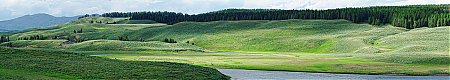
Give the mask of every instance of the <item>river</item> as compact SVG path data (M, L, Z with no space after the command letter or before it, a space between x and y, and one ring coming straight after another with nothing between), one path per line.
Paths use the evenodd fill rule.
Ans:
M316 80L450 80L450 76L397 76L377 75L369 75L349 74L342 74L322 73L317 73L297 72L276 71L270 71L250 70L230 69L218 69L220 72L231 77L232 77L233 80L306 80L304 79L309 80L311 79Z

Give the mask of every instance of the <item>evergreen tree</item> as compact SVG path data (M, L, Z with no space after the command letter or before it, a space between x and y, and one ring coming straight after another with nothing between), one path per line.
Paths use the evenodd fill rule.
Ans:
M207 13L191 15L187 14L171 12L124 12L126 13L118 12L107 13L100 15L103 17L129 17L133 20L152 20L160 23L173 24L180 22L187 21L203 22L214 21L226 20L230 21L239 20L275 20L298 19L324 19L328 20L339 19L343 19L351 21L355 23L368 23L374 25L391 24L395 26L411 29L422 27L426 27L449 26L450 24L448 7L448 3L443 5L426 5L404 6L383 6L375 7L353 8L343 8L324 10L289 10L267 9L227 9L225 10Z

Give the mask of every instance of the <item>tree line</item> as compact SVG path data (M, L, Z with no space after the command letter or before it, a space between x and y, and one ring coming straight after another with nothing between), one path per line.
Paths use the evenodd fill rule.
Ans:
M200 14L194 14L194 15L172 12L119 12L105 13L101 15L88 15L84 17L92 16L113 17L113 18L122 17L130 17L131 20L153 20L160 23L173 24L180 22L189 21L202 22L217 21L226 20L224 21L245 20L276 20L299 19L324 19L328 20L339 19L343 19L351 21L355 23L368 23L374 25L378 25L389 24L400 27L411 29L422 27L450 26L450 13L448 9L450 5L423 5L401 6L383 6L371 7L349 8L343 8L323 10L313 10L309 9L301 10L289 10L267 9L229 9L218 11Z

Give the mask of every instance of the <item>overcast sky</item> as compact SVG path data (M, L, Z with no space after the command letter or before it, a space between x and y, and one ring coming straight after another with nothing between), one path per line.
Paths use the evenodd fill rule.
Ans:
M95 13L99 14L107 12L112 12L149 11L167 11L180 12L192 14L202 13L207 12L214 11L231 8L257 8L284 9L328 9L335 8L354 7L377 6L382 6L405 5L428 4L450 4L450 0L0 0L0 20L6 20L14 18L25 15L41 13L45 13L50 14L56 16L73 16L87 14L91 14Z

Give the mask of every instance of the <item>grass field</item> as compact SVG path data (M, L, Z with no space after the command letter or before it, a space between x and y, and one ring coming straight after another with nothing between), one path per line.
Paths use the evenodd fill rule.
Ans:
M190 44L182 43L166 43L157 41L147 42L141 42L127 41L123 41L103 40L93 40L91 41L86 41L84 42L71 45L69 45L62 48L66 49L70 49L84 51L101 51L105 50L114 51L140 51L145 50L164 51L202 51L202 49L201 48Z
M89 40L106 39L112 39L116 40L120 37L126 37L128 36L124 34L145 28L151 27L162 26L166 24L137 24L133 25L125 24L105 24L106 22L111 23L128 19L126 18L111 18L95 17L93 18L84 18L71 22L59 25L49 27L48 29L42 29L32 30L15 34L13 34L10 38L14 40L18 38L22 38L29 37L35 35L42 35L42 36L51 38L55 36L65 37L68 36L80 36L85 39ZM74 33L74 30L78 31L83 29L83 33ZM90 23L90 21L95 21L93 22L99 21L104 23Z
M20 41L16 41L8 42L0 44L2 46L10 46L10 42L14 47L27 48L42 48L55 49L59 47L62 43L66 41L67 40L18 40Z
M0 68L0 79L34 79L47 80L62 79L60 78L71 79L76 79L76 77L74 77L62 74L54 73L43 72L35 71L22 70L10 69L6 69Z
M348 21L342 20L284 20L282 21L228 21L206 22L188 22L176 24L171 26L167 26L154 28L147 28L130 33L129 34L135 36L131 38L144 37L149 40L161 40L165 38L173 38L176 40L184 42L189 41L194 43L198 46L205 48L212 51L238 51L261 52L317 52L315 49L320 47L324 49L331 49L334 45L335 39L338 35L368 30L373 26L362 24L354 24ZM351 52L350 51L334 51L337 52Z
M68 50L89 51L203 51L203 49L194 45L185 43L168 43L157 41L143 42L133 41L129 41L107 40L92 40L79 43L71 44L64 44L66 45L62 44L68 40L18 40L20 41L16 41L8 42L0 44L0 46L8 46L12 45L13 47L24 48L40 48L53 49Z
M370 46L366 41L373 38L395 34L403 32L404 30L389 26L385 27L380 27L363 24L356 24L343 20L291 20L269 21L261 20L263 21L227 21L205 22L186 22L173 25L168 25L148 24L144 25L140 24L133 25L127 24L116 24L112 25L98 24L80 24L70 25L58 29L52 30L34 31L13 35L12 38L23 37L40 34L45 36L78 35L89 40L106 39L118 39L118 37L128 37L132 40L161 41L167 38L172 38L179 42L186 42L188 41L198 46L214 52L221 51L264 52L285 52L308 53L353 53L361 51L361 47L366 47L362 50L378 50L375 48ZM77 30L82 28L86 32L82 33L74 34L72 30Z
M38 50L43 48L47 49L68 51L83 54L130 61L143 61L176 62L216 68L250 69L316 72L345 73L366 74L423 75L450 75L450 58L449 54L450 38L450 27L422 28L410 30L389 25L376 26L365 24L357 24L344 20L271 20L224 21L206 22L184 22L172 25L158 24L90 24L88 20L94 20L104 22L111 22L126 21L125 18L113 19L112 18L87 18L69 23L56 26L49 30L34 30L13 35L12 38L41 34L46 36L67 35L77 35L88 39L88 41L67 45L59 45L63 40L12 41L18 48ZM160 41L167 38L172 38L180 43L165 43ZM128 37L131 41L116 41L118 37ZM81 29L81 27L86 32L76 34L71 31ZM7 43L3 43L2 46L7 46ZM145 40L141 43L139 40Z
M414 51L420 49L436 49L431 52L448 52L448 46L444 40L448 40L448 38L442 36L448 35L448 31L448 27L435 28L429 29L418 29L410 31L401 28L390 26L373 26L365 24L356 24L343 20L280 20L278 21L227 21L205 22L186 22L173 25L153 24L115 24L111 25L101 24L75 24L53 30L48 30L32 31L13 35L12 38L23 37L31 35L57 36L68 35L76 36L77 35L89 40L108 39L116 40L120 37L127 37L131 40L160 41L167 38L172 38L181 43L189 41L199 47L201 47L208 51L217 52L283 52L306 53L379 53L395 51ZM86 32L74 34L73 30L83 29ZM412 38L404 38L402 37L417 36ZM430 36L428 38L423 36ZM426 50L421 51L428 52Z
M439 27L437 28L423 28L414 30L396 35L386 37L379 39L381 40L376 41L376 46L383 48L392 50L395 52L439 52L443 53L448 54L449 50L450 43L446 41L450 41L449 37L450 33L449 31L450 27Z
M391 61L392 59L396 59L402 56L404 56L397 60L413 60L418 57L405 57L409 55L404 54L386 58L381 54L307 54L285 53L275 53L271 54L265 53L206 53L184 52L117 52L111 53L103 52L86 52L86 53L98 56L129 61L154 61L186 63L195 65L219 68L241 69L262 70L271 70L290 71L313 72L338 73L367 74L403 75L450 75L448 55L435 56L430 58L437 58L433 61L441 61L440 63L436 62L430 63L417 60L410 63ZM102 54L95 54L100 53Z
M123 61L89 56L87 55L64 52L56 51L28 50L9 49L5 48L0 48L0 79L69 79L156 79L171 80L175 79L212 80L224 80L230 78L215 70L215 69L185 64L162 62L150 62L128 61Z

